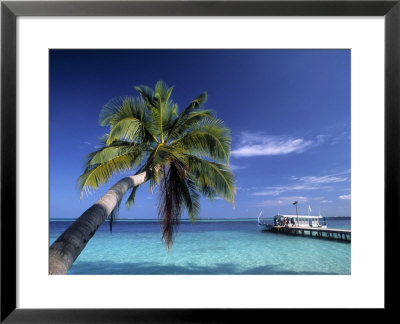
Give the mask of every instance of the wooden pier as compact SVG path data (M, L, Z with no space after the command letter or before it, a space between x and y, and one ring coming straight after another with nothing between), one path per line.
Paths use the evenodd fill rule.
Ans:
M310 237L323 238L331 240L337 240L347 242L351 242L351 230L326 228L308 227L272 226L270 231L276 233L281 233L293 235L308 236Z

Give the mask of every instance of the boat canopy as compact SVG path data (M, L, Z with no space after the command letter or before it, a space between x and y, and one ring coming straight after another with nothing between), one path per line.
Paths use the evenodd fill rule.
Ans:
M279 217L298 218L296 217L300 218L313 219L317 218L320 219L324 218L323 216L319 216L305 215L290 215L278 214L274 216L274 218L277 217L277 218Z

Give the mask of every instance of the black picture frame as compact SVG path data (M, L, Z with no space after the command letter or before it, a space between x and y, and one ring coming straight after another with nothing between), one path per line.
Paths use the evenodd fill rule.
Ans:
M396 240L399 236L400 221L399 168L400 143L399 139L400 115L400 0L360 1L336 1L332 0L298 1L272 0L250 1L184 1L9 1L1 1L1 243L1 322L10 323L123 323L173 322L178 323L227 322L236 322L243 316L253 318L269 316L270 312L282 312L282 310L271 310L266 313L264 309L88 309L16 309L16 165L17 161L16 154L16 19L20 16L384 16L385 22L385 191L385 308L377 312L394 310L397 305L395 295L399 287L397 267L393 265L399 254ZM301 316L302 312L296 309L295 316Z

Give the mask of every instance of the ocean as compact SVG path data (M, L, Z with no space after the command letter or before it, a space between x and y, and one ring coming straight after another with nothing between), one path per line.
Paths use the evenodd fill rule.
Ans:
M351 274L351 243L306 237L293 236L259 231L256 218L249 220L200 220L194 223L182 220L171 251L167 253L162 243L159 223L155 220L117 220L113 226L113 233L109 232L109 225L106 221L97 231L70 269L68 274L75 275L178 275L273 275L281 274L292 275L347 275ZM50 220L50 245L73 222L69 220ZM328 228L351 229L351 218L328 218L327 222Z

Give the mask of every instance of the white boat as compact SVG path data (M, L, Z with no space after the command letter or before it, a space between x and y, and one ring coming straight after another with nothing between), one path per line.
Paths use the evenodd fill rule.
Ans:
M266 231L270 230L275 226L291 227L310 228L310 227L315 228L327 228L326 221L324 217L320 215L319 216L307 215L299 215L279 214L275 215L270 223L264 220L263 216L261 211L258 217L258 226L262 231Z
M271 230L271 228L275 225L266 222L266 221L263 220L263 216L262 211L261 211L258 217L258 227L263 231Z

